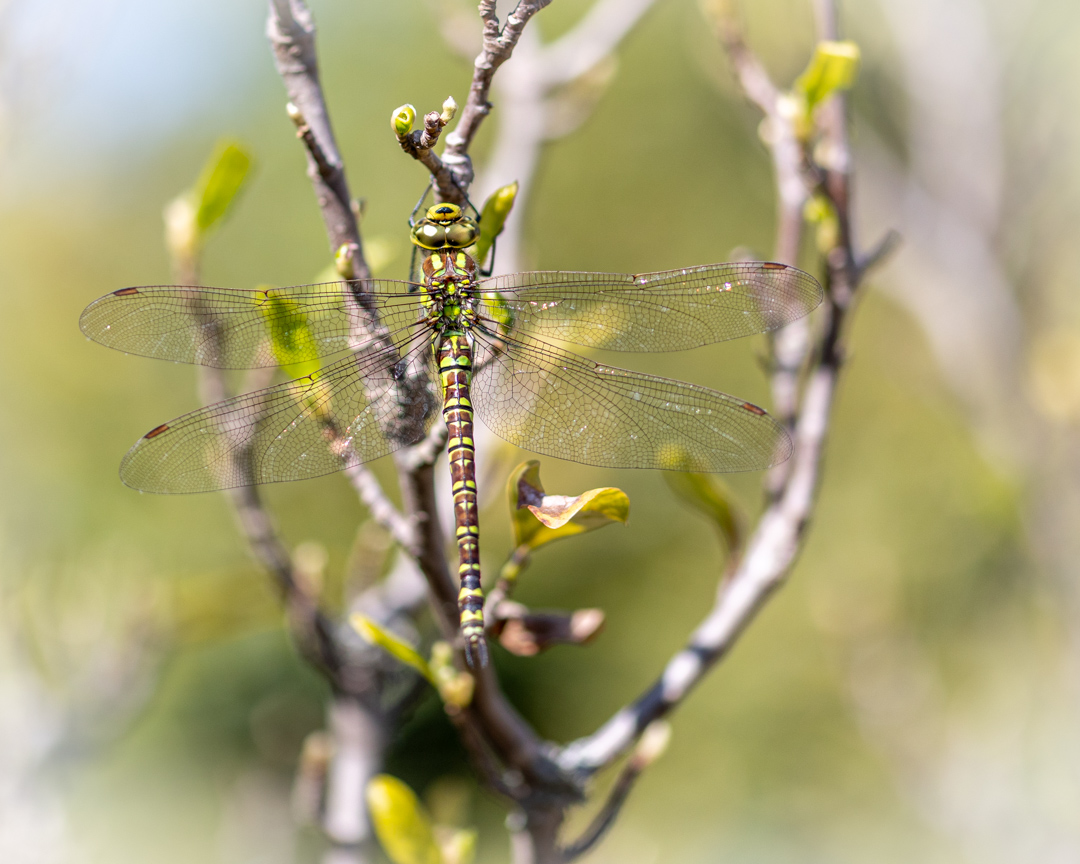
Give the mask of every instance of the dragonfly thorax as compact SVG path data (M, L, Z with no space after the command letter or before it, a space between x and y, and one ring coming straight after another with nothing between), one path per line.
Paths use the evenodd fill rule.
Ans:
M444 252L431 252L423 260L425 299L431 313L431 319L439 329L469 329L476 318L478 293L475 286L477 265L470 256L459 250L449 250Z

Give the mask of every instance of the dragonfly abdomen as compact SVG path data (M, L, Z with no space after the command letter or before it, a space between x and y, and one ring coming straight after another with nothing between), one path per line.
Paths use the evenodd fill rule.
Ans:
M479 554L479 523L476 490L473 430L473 415L470 393L472 369L472 348L466 335L460 329L442 332L436 346L436 354L443 397L443 414L448 430L448 454L451 473L459 563L460 589L458 599L461 632L465 642L467 660L472 667L486 666L488 653L484 636L483 603Z

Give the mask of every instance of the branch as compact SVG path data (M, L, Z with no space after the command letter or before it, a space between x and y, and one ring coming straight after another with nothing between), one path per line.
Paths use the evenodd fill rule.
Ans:
M721 586L716 603L683 649L669 661L661 677L633 703L619 711L595 733L566 747L557 759L563 769L591 775L626 751L649 724L676 708L711 669L725 655L770 596L785 581L798 554L803 534L813 514L837 380L843 363L841 339L846 317L865 270L858 267L850 227L850 163L843 101L834 96L834 111L819 120L825 152L834 154L835 161L819 166L823 187L836 209L839 227L836 245L826 254L826 322L814 346L814 361L794 419L794 451L789 470L782 478L731 579ZM725 44L740 44L728 31Z
M492 107L488 99L492 78L496 70L511 56L525 26L534 14L549 4L552 0L519 0L514 10L508 15L505 26L500 27L496 11L496 0L480 0L480 14L483 21L483 46L474 63L474 73L468 97L460 115L460 119L454 131L447 136L443 160L449 167L460 189L468 189L473 179L473 169L468 150L477 131Z
M546 46L542 52L543 80L548 88L569 83L587 73L610 55L656 0L598 0L573 30Z
M410 550L414 549L415 537L411 523L395 508L371 470L363 462L346 468L344 473L375 521L382 525L403 548Z
M289 551L276 532L272 519L263 505L259 491L252 479L250 484L227 491L239 529L255 558L273 578L287 610L294 636L305 656L334 682L339 682L343 665L343 657L335 642L332 623L319 609L316 599L308 595L295 572ZM197 370L199 396L204 404L214 404L231 397L223 369L199 366ZM187 285L201 285L200 262L197 251L193 249L185 253L175 253L172 261L174 278L177 283ZM251 476L247 449L238 447L233 458L242 476ZM265 379L274 372L270 369L254 370L247 382L257 389L270 383Z
M514 208L499 239L499 253L496 263L499 274L522 270L521 233L532 185L543 145L572 131L591 111L608 78L602 75L578 88L571 86L601 65L656 0L599 0L573 29L545 47L527 31L519 41L513 60L495 82L500 95L497 138L479 185L482 198L510 180L516 180L519 185Z
M795 560L803 533L812 512L834 390L841 362L834 346L839 327L830 328L833 336L822 348L830 357L813 372L801 405L795 436L794 466L780 498L767 508L732 579L722 587L716 604L691 637L686 647L669 661L661 677L631 705L620 711L595 733L568 746L558 760L563 769L592 773L607 765L628 749L650 723L665 716L689 694L716 662L724 656L773 591L781 585Z
M718 39L724 47L744 95L760 109L765 118L762 135L769 149L777 185L777 230L773 256L775 261L797 266L804 229L804 209L811 196L812 183L804 171L810 156L796 134L792 116L784 111L784 95L771 79L762 62L747 44L733 9L727 0L715 0L707 9L713 20ZM805 317L769 335L770 375L774 414L790 431L794 425L799 396L800 376L810 350L810 323ZM775 466L767 476L766 488L771 498L779 495L792 467L790 462Z
M354 266L356 277L364 283L372 277L363 255L360 236L345 176L344 167L332 130L320 82L315 47L315 26L304 0L271 0L266 33L273 49L277 69L283 80L293 109L291 113L307 148L309 166L308 170L328 233L332 251L347 246L355 249Z

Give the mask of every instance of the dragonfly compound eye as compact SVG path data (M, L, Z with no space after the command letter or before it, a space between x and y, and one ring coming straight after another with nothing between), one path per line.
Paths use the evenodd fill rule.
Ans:
M461 249L472 245L476 240L479 230L475 222L468 219L462 219L458 222L450 226L446 229L446 235L447 245L453 248Z
M414 244L424 249L432 250L444 248L446 244L446 230L442 227L426 220L414 228L412 234L412 240Z

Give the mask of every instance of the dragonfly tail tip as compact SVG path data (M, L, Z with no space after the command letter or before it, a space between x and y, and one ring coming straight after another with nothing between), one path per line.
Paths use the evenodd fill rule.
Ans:
M465 654L467 665L472 669L481 669L487 666L489 659L489 654L486 641L482 635L468 638L465 644Z

